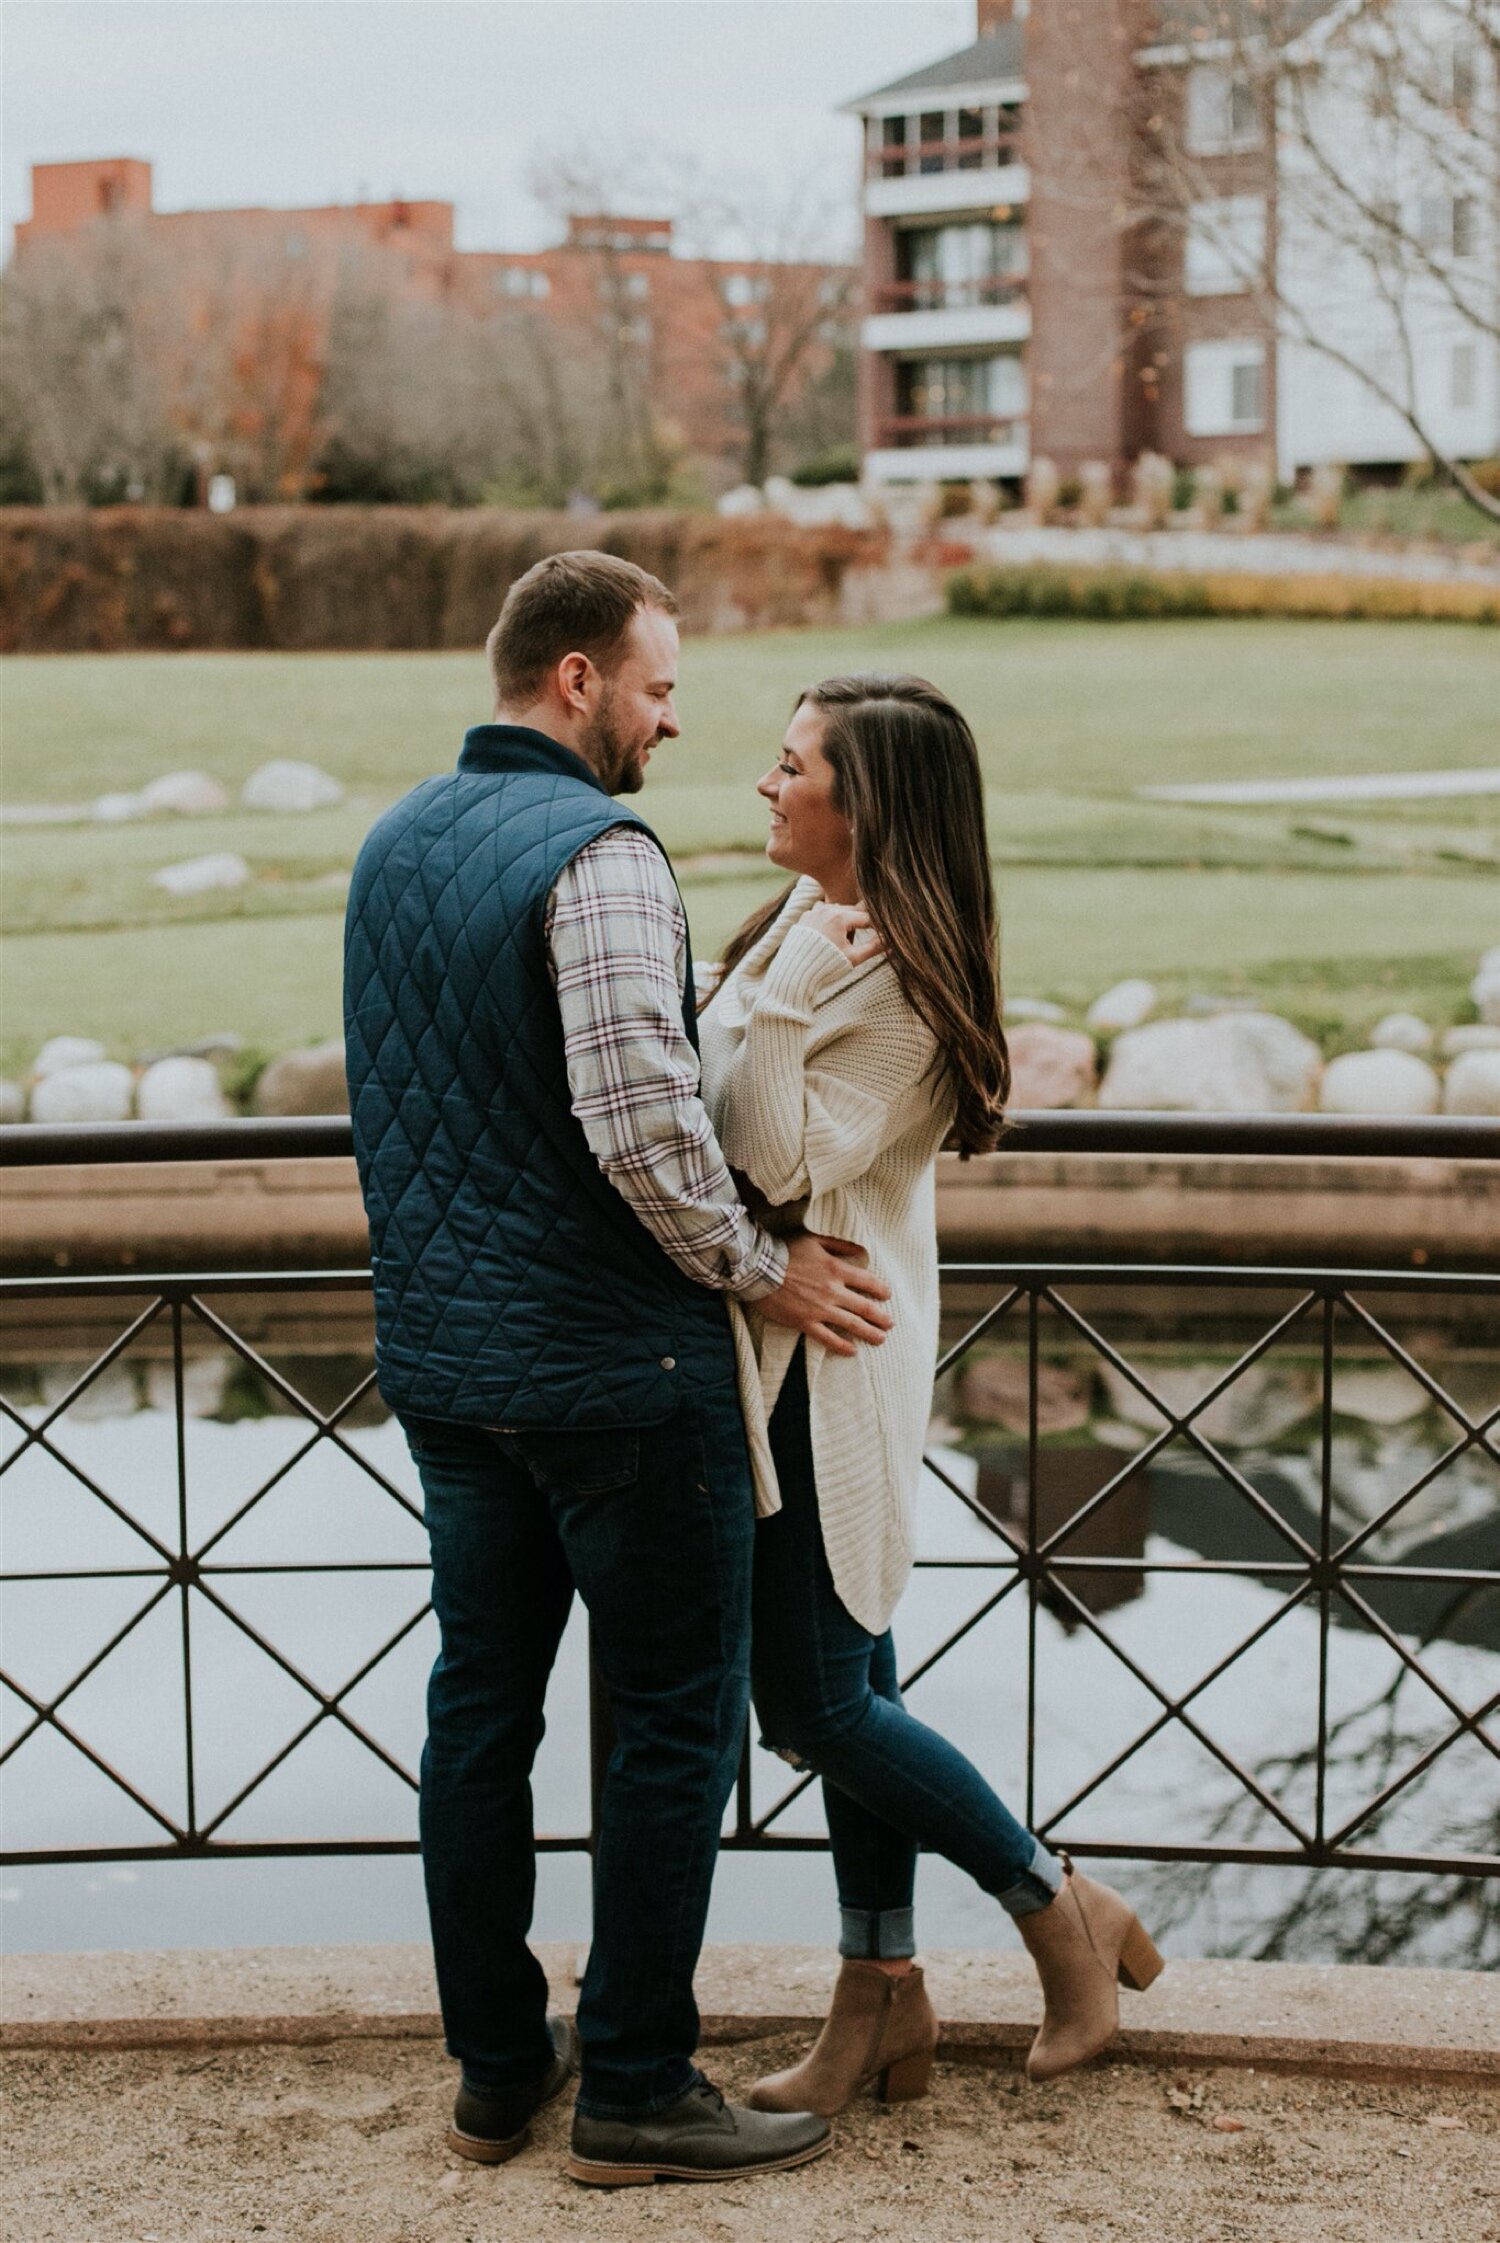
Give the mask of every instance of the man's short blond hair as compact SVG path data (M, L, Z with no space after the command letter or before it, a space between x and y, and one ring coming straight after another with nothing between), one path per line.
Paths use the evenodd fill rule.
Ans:
M582 652L606 675L617 663L634 616L646 608L674 618L680 613L671 591L657 578L629 561L596 551L584 550L554 554L535 564L512 584L485 647L498 705L522 708L537 698L550 671L569 653Z

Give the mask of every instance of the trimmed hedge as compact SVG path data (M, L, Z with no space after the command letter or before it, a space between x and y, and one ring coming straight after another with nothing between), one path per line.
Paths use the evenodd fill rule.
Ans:
M0 508L0 651L55 652L183 648L297 650L471 648L483 642L512 580L549 552L585 546L623 556L662 577L675 590L688 630L715 631L828 622L836 617L845 573L885 558L883 535L832 528L804 529L768 515L735 521L667 509L579 519L556 513L353 506L333 508L245 508L226 516L170 508Z
M1070 569L1040 564L1032 566L973 566L955 572L947 581L947 606L954 615L998 617L1080 617L1111 620L1216 616L1248 616L1356 619L1426 619L1500 623L1500 588L1469 581L1434 581L1340 574L1266 575L1247 572L1155 573L1098 567Z

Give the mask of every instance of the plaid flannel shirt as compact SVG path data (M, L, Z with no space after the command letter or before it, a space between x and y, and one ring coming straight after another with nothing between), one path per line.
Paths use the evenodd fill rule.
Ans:
M571 1104L603 1173L678 1267L699 1284L752 1301L779 1287L786 1269L786 1249L755 1223L740 1200L699 1093L699 1062L682 1022L687 944L682 904L659 847L636 831L613 827L586 846L561 873L548 899L546 938L563 1026Z

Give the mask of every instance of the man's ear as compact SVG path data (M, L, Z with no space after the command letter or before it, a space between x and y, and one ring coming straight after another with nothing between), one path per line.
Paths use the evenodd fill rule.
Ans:
M590 684L595 675L595 666L586 654L575 652L565 656L558 666L556 673L559 694L568 708L580 714L588 712Z

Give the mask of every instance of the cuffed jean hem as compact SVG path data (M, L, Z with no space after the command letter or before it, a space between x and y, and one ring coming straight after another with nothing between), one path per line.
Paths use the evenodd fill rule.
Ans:
M1038 1912L1049 1905L1061 1890L1065 1880L1065 1872L1062 1862L1038 1841L1033 1839L1034 1855L1015 1883L995 1895L1001 1907L1014 1919Z
M845 1959L899 1960L912 1958L916 1952L913 1908L909 1907L894 1909L866 1910L840 1905L841 1933L838 1952Z
M690 2063L685 2065L681 2083L667 2092L646 2100L626 2104L604 2101L588 2095L581 2087L575 2098L575 2108L586 2116L611 2121L633 2121L652 2117L678 2101L700 2082L703 2076L696 2066Z

